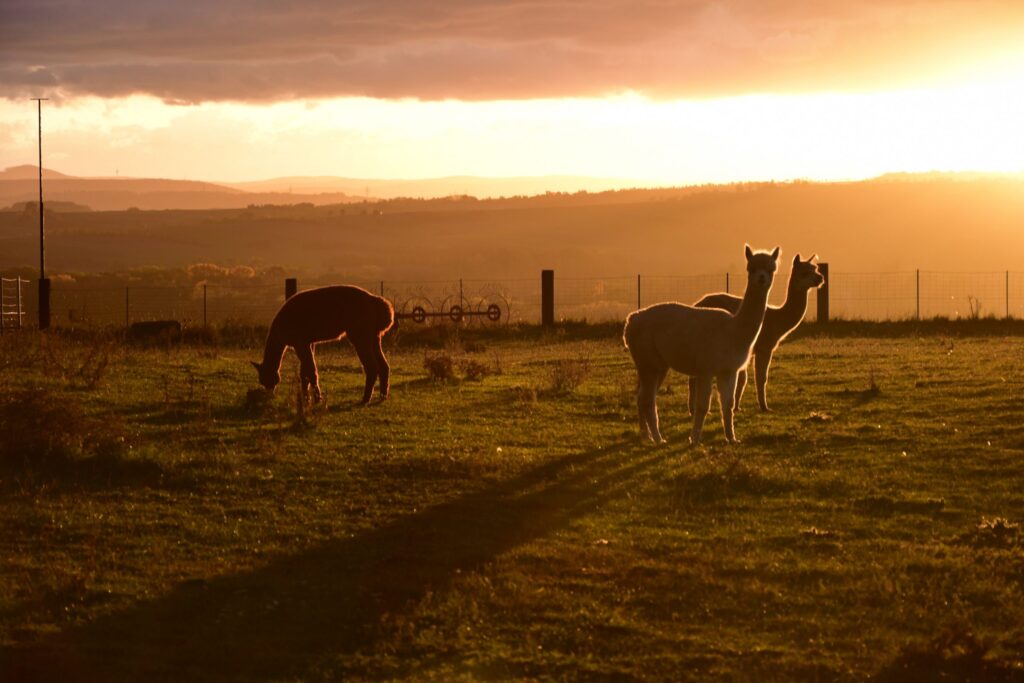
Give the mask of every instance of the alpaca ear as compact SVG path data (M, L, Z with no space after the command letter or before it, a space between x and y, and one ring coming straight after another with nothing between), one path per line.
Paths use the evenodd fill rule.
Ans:
M800 263L800 256L798 252L794 257L794 258L792 263L794 267Z
M777 260L781 250L779 246L776 246L771 255L773 259L773 260Z
M745 244L745 253L746 257L748 260L752 258L753 254L753 253L749 244Z
M808 260L808 262L812 262L818 259L818 256L815 252Z

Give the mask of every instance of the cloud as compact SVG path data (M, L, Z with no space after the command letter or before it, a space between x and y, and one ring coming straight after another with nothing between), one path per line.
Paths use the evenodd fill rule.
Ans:
M1016 0L853 0L819 3L784 0L723 0L716 2L657 0L383 0L307 0L298 2L187 0L1 0L0 13L0 89L7 97L151 94L169 102L237 101L258 102L342 96L477 100L586 96L633 91L658 99L768 92L877 88L934 76L979 59L1015 52L1024 41L1024 5Z

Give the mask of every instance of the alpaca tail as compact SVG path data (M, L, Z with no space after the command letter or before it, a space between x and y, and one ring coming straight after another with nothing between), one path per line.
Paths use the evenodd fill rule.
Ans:
M380 304L377 308L376 313L376 319L377 327L381 335L387 332L394 324L394 309L391 303L386 299L378 297Z
M623 343L625 348L631 351L635 348L643 327L642 319L640 316L640 311L635 311L627 316L623 332Z

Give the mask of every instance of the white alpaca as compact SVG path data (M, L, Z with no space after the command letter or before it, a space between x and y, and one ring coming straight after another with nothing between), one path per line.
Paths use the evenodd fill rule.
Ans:
M762 325L780 250L777 246L773 252L754 252L745 246L748 276L747 287L739 310L734 314L721 309L699 308L679 303L660 303L638 310L627 317L624 332L624 341L634 360L639 378L637 399L641 436L659 443L665 441L660 434L656 402L657 392L670 368L696 379L696 402L691 444L699 445L704 421L709 410L713 383L717 382L726 441L736 442L733 421L734 399L738 372L747 366L755 340Z
M814 261L816 255L803 262L798 254L794 258L785 303L780 307L768 305L762 327L754 346L753 355L757 395L760 409L765 412L769 411L766 396L767 376L774 352L783 339L800 325L806 312L808 295L811 290L819 288L825 281ZM719 308L735 313L741 305L741 298L726 293L708 294L696 303L696 307ZM747 380L747 371L745 367L738 376L735 398L735 410L739 411L742 397ZM695 395L693 379L690 384L690 412L693 412Z

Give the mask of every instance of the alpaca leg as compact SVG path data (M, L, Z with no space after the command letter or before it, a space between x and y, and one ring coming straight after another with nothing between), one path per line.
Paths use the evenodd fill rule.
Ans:
M390 367L382 349L380 337L377 337L374 349L374 356L377 363L379 379L379 387L380 395L382 400L388 398L389 392Z
M724 430L727 441L731 443L737 443L738 439L735 437L734 426L734 405L738 379L736 373L728 375L721 375L716 378L717 383Z
M664 443L665 441L660 432L660 422L657 409L657 394L667 374L667 368L657 370L653 376L649 388L647 419L647 424L650 430L652 440L656 443Z
M656 402L657 393L667 373L667 368L663 369L644 368L646 369L639 373L638 391L637 395L638 411L640 425L641 439L649 439L659 444L664 441L660 433Z
M748 374L746 366L740 370L737 376L737 381L735 394L734 409L735 413L741 411L740 404L747 382Z
M713 376L701 376L696 378L696 391L695 408L693 429L690 439L691 445L699 445L701 440L701 436L703 425L710 408L713 380Z
M305 347L296 348L296 353L300 362L300 375L303 395L304 399L309 397L309 389L312 388L314 401L318 403L321 399L321 394L318 381L318 374L315 361L313 348L312 344Z
M690 377L688 381L688 411L690 416L695 415L696 405L697 382L695 378Z
M378 374L378 363L374 347L378 344L376 339L369 339L365 337L351 339L364 370L365 377L364 392L362 402L364 404L368 404L372 395L374 386L377 380Z
M761 355L755 357L755 378L758 400L761 411L766 412L770 411L766 398L766 388L768 371L772 358L772 353Z

